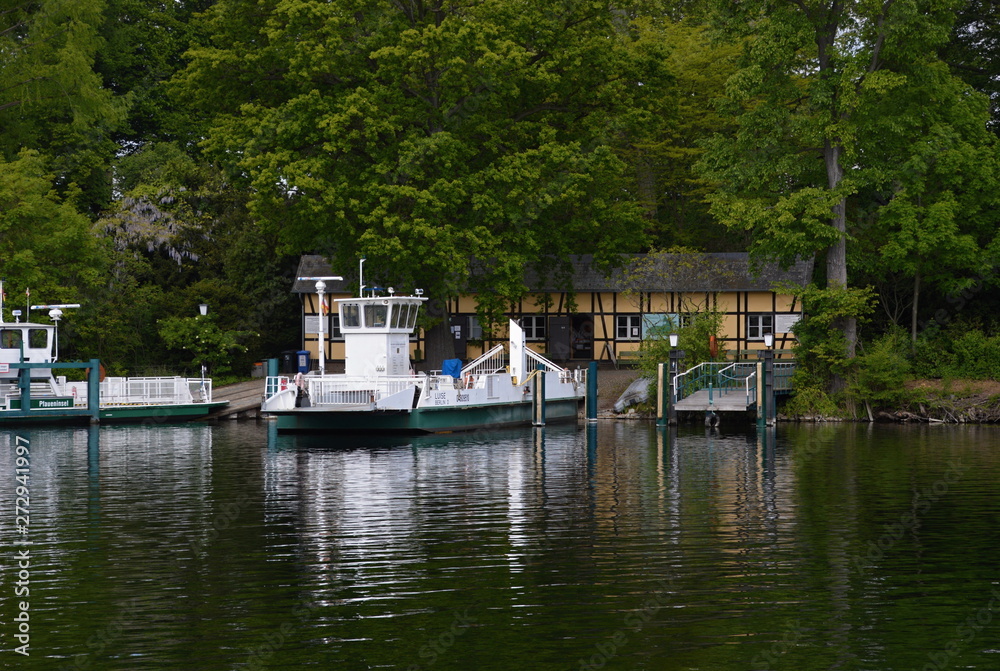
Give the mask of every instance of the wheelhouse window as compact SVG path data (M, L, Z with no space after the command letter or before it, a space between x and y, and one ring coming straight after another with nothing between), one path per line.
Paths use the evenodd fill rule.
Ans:
M374 304L369 303L364 306L365 327L381 328L386 326L388 314L388 305Z
M616 317L616 340L623 341L636 341L641 340L642 334L642 315L620 315Z
M773 334L773 315L769 314L752 314L747 316L747 340L763 340L764 334Z
M36 349L46 349L49 347L48 338L48 330L44 329L28 329L28 347Z
M341 312L343 320L341 326L344 328L358 328L361 326L360 319L360 308L358 304L347 303L342 305Z
M540 341L545 339L546 335L546 316L526 316L521 318L521 325L525 335L525 340L536 341Z
M22 344L22 332L18 329L4 329L0 331L0 348L7 349L20 349Z

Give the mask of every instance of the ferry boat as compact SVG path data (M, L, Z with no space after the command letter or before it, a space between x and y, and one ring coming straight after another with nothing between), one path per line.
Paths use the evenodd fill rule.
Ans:
M15 322L5 322L0 301L0 424L88 422L97 421L108 423L149 421L156 422L174 422L201 418L227 405L226 401L212 401L212 381L208 378L160 377L148 378L104 377L98 361L70 363L58 363L58 321L62 314L61 308L78 307L74 305L31 306L33 308L49 308L53 323L20 322L15 310ZM92 381L67 381L64 375L55 376L53 370L89 368ZM90 402L93 388L97 390L97 405Z
M369 296L336 300L345 349L344 374L326 374L322 355L319 360L320 370L292 376L268 376L261 411L277 419L277 431L382 432L429 433L536 424L539 404L544 400L544 422L576 420L586 389L586 370L562 368L526 346L524 332L517 323L511 320L509 344L499 344L463 367L458 360L446 361L442 370L415 374L410 365L410 336L414 332L419 309L426 296L378 295L373 290ZM317 282L321 306L323 285ZM323 337L320 333L320 352L324 350Z

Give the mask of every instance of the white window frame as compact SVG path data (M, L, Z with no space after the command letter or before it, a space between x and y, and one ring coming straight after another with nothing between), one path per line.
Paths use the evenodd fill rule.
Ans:
M525 341L545 341L547 334L547 319L545 315L527 315L521 317L520 322L525 335Z
M747 341L764 341L764 334L774 334L774 317L773 313L758 313L747 315L746 325Z
M477 315L470 315L467 319L467 340L483 341L483 331Z
M616 315L615 320L615 337L616 341L625 341L632 342L642 340L643 324L643 314L627 314L625 315Z

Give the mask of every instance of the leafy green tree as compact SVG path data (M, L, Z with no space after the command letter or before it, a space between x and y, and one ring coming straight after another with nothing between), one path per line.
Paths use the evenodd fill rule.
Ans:
M128 321L142 321L151 309L159 316L186 317L196 312L198 303L209 303L212 316L223 330L251 333L243 342L247 347L245 358L239 351L234 362L241 367L297 342L297 301L289 294L296 259L275 253L276 238L260 230L246 210L246 196L231 186L215 167L196 160L175 143L150 143L117 161L116 170L122 196L97 224L99 233L114 248L116 261L105 292L94 301L103 307L99 313ZM147 342L133 349L135 356L126 356L133 367L144 368L156 363L146 355L162 343L158 331L140 328L132 331ZM139 294L152 302L119 303L122 293L148 289Z
M908 124L914 110L898 102L909 94L913 76L926 81L923 70L936 67L936 50L947 40L954 16L954 1L894 2L890 0L790 0L782 2L761 0L737 3L717 2L718 13L731 35L745 38L746 47L740 70L729 80L726 110L738 119L739 129L735 138L719 137L712 141L704 163L706 174L722 185L712 197L712 212L730 227L753 232L752 252L787 262L795 257L826 253L826 286L848 288L847 223L849 200L871 185L891 183L893 167L882 158L884 139L872 132L872 124ZM836 327L842 331L847 355L853 357L857 334L856 317L845 313ZM930 97L923 104L932 109L941 103Z
M868 190L858 195L869 200L859 205L857 223L851 230L858 242L851 247L852 264L877 281L894 276L910 282L904 295L909 299L911 341L916 343L921 292L930 290L944 295L969 288L996 262L998 248L1000 153L996 138L989 130L989 100L952 75L940 62L908 73L908 86L882 104L873 106L864 126L864 144L881 147L881 153L867 152L864 165L868 173ZM937 102L928 106L928 98Z
M997 103L1000 98L1000 5L994 0L967 0L957 4L957 14L950 38L941 51L942 58L950 67L952 72L991 100L991 127L994 132L1000 132L1000 107Z
M0 265L7 280L6 290L12 297L30 290L35 302L76 302L80 297L78 291L96 284L105 264L105 252L90 233L90 221L75 207L74 198L60 196L54 188L55 176L50 173L46 161L37 152L25 150L10 162L0 157Z
M643 3L612 5L574 0L556 5L495 0L378 4L357 0L264 2L221 0L204 15L204 42L190 52L192 64L177 82L177 93L214 116L205 149L249 189L251 213L278 233L289 251L318 251L330 256L336 268L355 268L359 256L367 256L366 275L400 287L420 287L442 300L468 290L488 290L510 301L523 295L525 266L554 267L552 260L581 250L605 256L642 245L643 217L615 143L645 121L668 89L663 50L656 41L638 42L633 22L644 10ZM446 329L427 352L431 361L449 355ZM445 328L448 316L440 311L433 317ZM470 281L473 259L480 261Z
M0 13L0 112L0 155L11 161L23 149L33 149L45 155L57 189L64 193L75 191L76 206L93 216L110 201L112 191L107 169L116 149L110 133L123 119L125 104L104 88L93 68L97 53L101 46L98 29L103 21L104 2L100 0L42 0L17 4Z
M193 126L190 116L183 112L182 105L170 97L164 84L187 65L183 55L190 46L191 19L194 14L203 11L213 4L214 0L173 0L167 3L156 0L107 0L99 33L102 43L96 54L94 69L106 90L129 102L127 115L112 135L121 152L131 153L139 150L148 143L176 140L190 141L198 136L199 129Z
M638 193L647 218L653 247L681 246L706 251L743 251L748 240L715 221L708 211L707 197L713 190L714 184L693 169L704 153L703 141L715 134L731 134L735 130L732 118L719 113L715 103L724 93L727 80L734 72L739 51L738 43L713 41L709 26L692 19L677 21L660 20L647 27L648 39L660 40L668 51L667 66L675 81L671 93L660 100L662 108L641 131L622 151L623 159L635 170Z
M191 358L185 357L186 361L198 367L205 366L210 373L223 374L230 372L233 352L245 351L246 347L239 341L248 334L221 329L211 315L192 317L171 317L159 321L159 333L168 347L186 352Z

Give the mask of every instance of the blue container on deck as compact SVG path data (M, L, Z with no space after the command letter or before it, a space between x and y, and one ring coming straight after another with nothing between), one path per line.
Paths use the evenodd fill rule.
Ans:
M297 372L305 374L309 372L311 366L310 351L297 351Z

